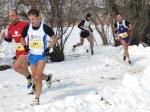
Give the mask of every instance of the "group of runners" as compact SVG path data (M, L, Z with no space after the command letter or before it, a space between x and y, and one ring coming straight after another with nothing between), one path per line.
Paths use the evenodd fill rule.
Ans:
M4 32L0 32L0 37L6 41L11 42L13 38L16 48L16 59L13 65L13 69L17 72L23 75L27 80L27 88L32 88L33 93L35 93L35 96L33 100L33 105L37 105L41 103L39 101L42 89L42 80L46 81L48 87L52 86L51 85L52 74L45 74L43 73L45 66L47 62L47 57L49 54L49 50L57 43L58 39L58 38L54 33L53 29L41 21L41 18L39 10L33 9L29 10L28 15L29 22L20 21L18 16L17 9L13 9L9 11L9 20L8 33L6 36ZM131 30L131 25L128 21L124 20L121 14L117 14L116 19L117 22L115 23L114 28L115 31L118 35L120 43L122 44L124 49L124 54L123 59L124 61L127 57L129 63L131 63L131 61L129 55L128 48L129 36L128 31ZM76 47L83 45L84 41L84 39L87 39L90 44L91 54L92 55L94 55L94 49L93 51L94 44L92 34L93 30L90 26L92 21L91 20L92 16L89 12L83 20L82 20L78 26L81 30L80 37L80 42L75 45L73 45L73 51L74 51ZM28 66L30 63L31 72L29 72ZM50 41L48 45L47 41Z
M16 60L13 65L13 69L17 72L25 76L27 80L27 88L28 88L32 87L35 94L35 97L32 104L34 105L38 105L39 103L39 99L41 94L42 88L42 80L45 80L49 88L51 85L52 74L45 75L43 72L46 64L47 62L47 55L49 54L49 50L56 44L58 39L55 35L51 27L41 22L41 18L40 13L39 11L35 9L31 9L28 13L28 15L29 23L25 22L19 20L18 15L16 10L10 10L9 13L9 21L10 23L8 29L8 33L7 37L3 31L1 34L1 38L2 38L8 42L11 42L13 38L16 48ZM29 63L31 68L31 72L29 72L28 67L28 63ZM47 46L47 41L48 41L51 40L49 44Z

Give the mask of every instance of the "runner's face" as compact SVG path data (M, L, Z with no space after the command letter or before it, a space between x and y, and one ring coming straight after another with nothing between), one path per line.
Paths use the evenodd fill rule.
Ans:
M16 23L18 21L18 17L15 11L10 11L9 14L9 22L12 23Z
M38 27L40 23L41 20L40 17L41 16L29 15L29 18L28 16L30 23L31 23L33 27Z
M87 17L87 21L88 19L90 22L91 18L92 17Z
M121 15L117 15L116 18L116 19L118 22L122 21L122 16Z

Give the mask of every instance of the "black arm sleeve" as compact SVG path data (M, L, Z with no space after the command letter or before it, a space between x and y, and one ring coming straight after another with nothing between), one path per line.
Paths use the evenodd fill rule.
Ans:
M12 38L5 38L4 40L8 42L12 42Z
M130 22L125 20L125 25L128 27L130 23Z
M113 25L114 29L114 33L117 33L117 23L116 23Z
M115 22L114 27L117 28L117 23L116 24Z
M78 26L78 28L82 29L80 30L86 30L82 28L83 24L84 26L85 20L82 20Z
M52 36L54 35L54 32L52 28L45 24L44 25L43 27L46 34L51 37Z
M27 33L29 29L29 24L25 27L24 28L22 34L22 36L24 39L27 35Z

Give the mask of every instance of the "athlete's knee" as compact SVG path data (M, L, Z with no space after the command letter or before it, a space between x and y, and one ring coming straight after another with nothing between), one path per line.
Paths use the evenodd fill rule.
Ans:
M38 82L42 80L42 76L38 74L37 73L34 77L35 81Z
M124 46L125 50L129 49L128 48L126 44Z
M94 45L94 43L91 42L90 45L92 48Z

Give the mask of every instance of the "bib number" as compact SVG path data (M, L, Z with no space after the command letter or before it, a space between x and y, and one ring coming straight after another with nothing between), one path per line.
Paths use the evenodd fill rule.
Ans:
M120 32L119 37L123 38L127 38L128 37L128 33L126 32L122 33L121 34Z
M30 47L35 49L40 48L42 48L42 42L38 40L33 40L35 41L30 41Z
M25 50L21 43L16 43L16 50L19 51L24 51Z

